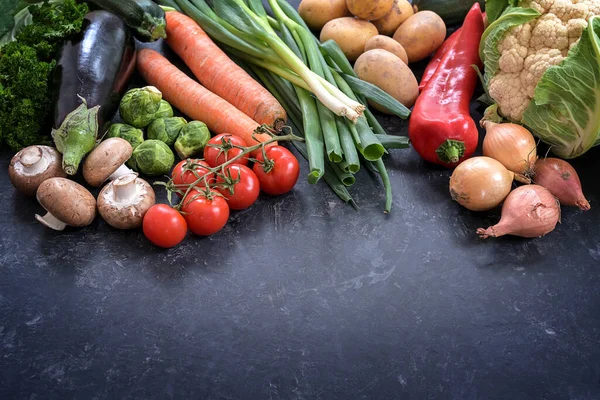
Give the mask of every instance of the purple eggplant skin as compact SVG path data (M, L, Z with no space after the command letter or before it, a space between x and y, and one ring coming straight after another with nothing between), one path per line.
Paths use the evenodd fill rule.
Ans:
M120 100L126 91L130 79L135 69L136 56L135 41L127 25L117 16L107 11L100 10L90 12L84 17L83 26L80 33L64 44L60 52L54 72L52 84L55 101L53 124L55 129L60 127L68 114L75 110L81 103L80 95L85 99L89 108L100 106L98 117L99 136L105 131L118 108Z

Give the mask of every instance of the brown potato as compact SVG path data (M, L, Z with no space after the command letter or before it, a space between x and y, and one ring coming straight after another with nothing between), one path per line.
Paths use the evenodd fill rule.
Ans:
M446 27L444 22L440 16L431 11L421 11L416 13L401 24L392 37L401 44L405 49L410 63L416 62L424 59L436 50L443 42L446 36Z
M380 49L373 49L362 54L355 62L354 69L359 78L373 84L392 96L407 107L411 107L415 102L418 95L418 83L410 68L398 57L388 51ZM385 113L390 113L379 105L369 102L375 109Z
M328 22L323 28L320 35L320 41L323 42L330 39L336 42L350 61L354 61L364 52L364 48L367 40L378 34L377 30L374 25L367 21L360 20L352 17L343 17Z
M311 29L320 30L325 24L331 20L351 15L346 5L346 0L302 0L298 8L298 13Z
M395 0L391 10L385 15L383 17L373 21L372 22L376 27L381 35L392 36L398 27L407 19L414 14L413 6L406 0Z
M364 52L374 49L381 49L386 50L394 54L400 58L405 64L408 64L408 60L406 52L402 46L398 42L391 38L387 36L382 35L378 35L369 39L365 45Z
M391 10L394 0L346 0L347 7L354 16L366 20L373 20L381 18Z

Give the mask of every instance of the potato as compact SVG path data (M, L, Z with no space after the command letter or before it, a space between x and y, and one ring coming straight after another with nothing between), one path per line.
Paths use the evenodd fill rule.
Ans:
M373 84L389 94L407 107L411 107L415 102L419 92L418 87L418 83L410 68L398 57L388 51L381 49L375 49L364 52L355 62L354 69L359 78ZM369 102L375 109L385 113L390 113L379 105Z
M372 22L376 27L381 35L392 36L398 27L407 19L414 14L413 6L406 0L395 0L391 10L384 16Z
M337 43L350 61L354 61L364 52L364 48L367 40L378 34L377 30L373 24L367 21L360 20L353 17L343 17L327 22L321 31L320 38L321 42L331 39Z
M424 59L436 50L444 42L446 35L446 27L444 22L440 16L431 11L421 11L416 13L401 24L392 37L401 44L405 49L410 63L416 62Z
M311 29L320 30L325 24L331 20L351 15L346 5L346 0L302 0L298 8L298 13Z
M364 52L374 49L381 49L386 50L394 54L400 58L405 64L408 64L408 60L406 52L402 46L398 42L391 38L387 36L382 35L378 35L369 39L365 45Z
M381 18L391 10L394 0L346 0L347 7L354 16L366 20L373 20Z

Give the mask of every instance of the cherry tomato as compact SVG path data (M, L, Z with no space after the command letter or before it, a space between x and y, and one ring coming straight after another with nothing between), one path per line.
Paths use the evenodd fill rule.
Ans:
M222 174L217 176L217 184L227 183L233 186L227 187L217 186L217 190L224 196L230 208L234 210L241 210L250 207L258 198L260 190L260 185L258 179L253 171L244 165L233 164L226 167Z
M163 248L170 248L175 246L181 242L185 237L187 233L187 224L185 219L178 211L166 204L155 204L145 214L143 220L143 234L154 244Z
M246 143L241 138L227 133L223 133L215 136L209 140L204 149L204 158L208 165L212 167L218 166L242 153L243 150L231 146L237 146L246 147ZM233 164L248 165L248 157L243 157L231 163ZM214 147L214 145L222 146L222 148Z
M261 189L266 193L270 195L280 195L288 192L293 188L297 181L299 176L299 165L295 156L288 150L284 147L276 145L265 149L267 157L267 162L263 165L264 158L261 150L255 158L259 161L254 164L253 170L259 180Z
M193 190L182 200L182 210L189 229L193 233L200 236L208 236L218 232L224 227L228 220L229 216L229 207L226 201L217 191L211 190L208 195L200 191Z
M197 181L197 180L205 175L209 183L213 182L214 176L209 170L210 166L205 161L197 159L187 159L181 161L175 165L171 174L174 184L179 185L189 185ZM196 186L202 187L206 186L203 181ZM198 176L194 175L195 170Z

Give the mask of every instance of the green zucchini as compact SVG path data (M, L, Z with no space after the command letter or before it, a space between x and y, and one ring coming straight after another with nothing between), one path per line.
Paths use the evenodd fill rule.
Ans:
M412 0L411 3L418 8L418 11L423 11L427 10L432 11L439 15L444 21L447 26L450 26L456 24L461 24L471 7L477 2L479 3L483 12L485 5L485 0Z
M93 4L99 8L113 13L120 17L128 26L134 30L135 36L138 40L145 42L152 42L162 38L166 38L166 20L164 10L157 4L150 0L85 0L89 3Z

